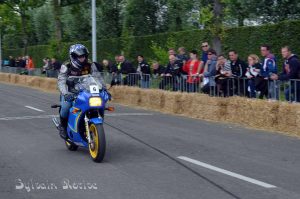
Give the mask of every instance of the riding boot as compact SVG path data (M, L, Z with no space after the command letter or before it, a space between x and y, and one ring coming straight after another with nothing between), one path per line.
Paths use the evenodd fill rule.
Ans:
M60 121L59 132L61 138L65 140L67 139L67 130L68 120L64 118L60 117Z

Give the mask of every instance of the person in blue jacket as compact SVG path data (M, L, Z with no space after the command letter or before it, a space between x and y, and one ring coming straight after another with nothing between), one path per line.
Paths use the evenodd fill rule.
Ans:
M285 91L285 97L287 101L293 101L300 102L300 62L298 56L292 53L292 50L287 46L283 46L281 50L282 57L284 58L283 68L283 72L279 75L273 74L271 77L272 80L289 81L290 81L290 87L286 88Z
M269 45L262 45L260 48L261 54L263 57L264 58L262 63L261 64L260 76L264 79L264 89L262 89L260 96L260 98L263 98L265 95L267 99L279 100L279 94L278 87L277 83L270 78L273 75L278 73L278 69L275 56L271 53L271 50Z

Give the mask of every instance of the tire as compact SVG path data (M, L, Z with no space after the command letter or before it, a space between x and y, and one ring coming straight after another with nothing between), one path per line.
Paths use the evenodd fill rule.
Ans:
M66 146L68 150L72 151L76 151L78 148L79 147L71 142L67 141L65 141Z
M93 160L94 161L99 163L103 161L105 155L106 149L106 141L105 136L104 129L102 124L90 124L89 129L90 127L90 132L92 144L89 145L89 149L90 155Z

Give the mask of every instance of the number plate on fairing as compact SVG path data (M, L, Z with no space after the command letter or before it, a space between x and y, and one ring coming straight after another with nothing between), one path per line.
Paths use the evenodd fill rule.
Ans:
M99 87L96 85L90 85L90 93L93 94L99 94Z

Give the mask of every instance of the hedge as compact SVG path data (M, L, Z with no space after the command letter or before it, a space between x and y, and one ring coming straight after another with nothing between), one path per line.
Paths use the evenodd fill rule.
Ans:
M280 62L281 62L280 48L285 45L289 45L293 49L295 53L300 53L300 21L285 21L277 24L258 26L224 29L222 36L222 44L223 52L226 53L230 49L235 49L240 55L241 59L246 59L249 54L255 53L259 55L259 46L263 44L267 44L271 45L274 53ZM211 41L211 34L205 30L192 30L187 31L164 33L137 37L117 38L105 39L97 41L98 60L106 58L113 60L116 54L124 53L130 60L135 60L136 54L142 54L149 60L156 59L155 54L151 48L153 42L167 50L167 42L171 39L175 41L175 49L181 46L185 46L188 50L195 49L199 49L202 41L206 40ZM42 59L47 56L53 56L57 50L53 45L30 46L28 49L28 54L32 56L37 66L42 66ZM4 57L8 57L10 55L17 57L22 55L23 49L4 49ZM76 43L80 41L75 41L62 44L63 48L62 51L64 56L59 59L67 59L68 48L72 43ZM83 43L87 45L90 50L91 48L91 41L84 41Z

